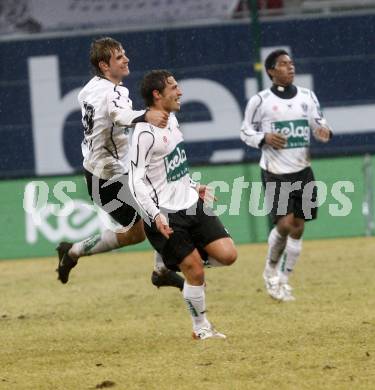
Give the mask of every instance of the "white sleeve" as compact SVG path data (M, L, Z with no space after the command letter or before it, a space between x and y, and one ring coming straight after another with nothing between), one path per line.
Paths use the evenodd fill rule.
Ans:
M246 107L244 119L242 124L240 136L242 141L246 143L247 145L255 148L259 148L261 143L264 138L264 134L261 130L261 122L260 107L262 103L262 99L260 95L254 95L249 101Z
M310 127L313 131L320 127L327 127L332 132L331 128L324 117L320 107L320 104L314 92L310 90L310 95L312 103L311 105L311 109L310 113L309 122Z
M153 146L155 141L154 135L150 132L142 129L141 127L137 126L134 132L130 149L130 160L129 183L130 190L141 209L147 216L153 220L161 212L149 194L149 189L146 183L146 169L151 159Z
M124 87L120 86L115 86L113 90L107 95L108 112L112 122L117 126L121 127L124 126L134 126L133 120L145 114L146 110L132 110L132 103L129 98L129 94L128 90Z

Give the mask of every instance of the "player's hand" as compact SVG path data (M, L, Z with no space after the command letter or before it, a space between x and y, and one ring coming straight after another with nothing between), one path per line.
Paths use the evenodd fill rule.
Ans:
M326 127L320 127L314 130L314 136L317 140L321 142L326 143L330 140L331 136L331 130Z
M196 189L198 193L200 198L206 203L211 204L215 201L217 201L217 197L214 195L213 190L212 188L205 185L198 185Z
M150 110L146 112L145 117L146 121L151 124L155 126L160 128L164 128L167 126L168 120L169 115L165 112L158 111L154 110Z
M266 133L264 139L266 144L271 146L276 149L280 149L284 147L286 144L286 137L278 133Z
M165 216L161 214L158 214L155 218L155 223L158 230L166 239L169 239L170 235L174 232L173 231L168 224L167 220Z

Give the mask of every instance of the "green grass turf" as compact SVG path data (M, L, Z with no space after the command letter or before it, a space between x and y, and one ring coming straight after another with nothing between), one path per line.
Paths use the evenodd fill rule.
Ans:
M161 390L178 389L242 390L247 389L375 389L375 285L374 238L306 241L295 274L291 280L297 301L279 304L266 295L261 277L267 245L261 244L239 246L239 259L232 267L206 270L208 318L229 338L225 340L195 341L191 339L191 323L179 290L171 288L156 289L149 281L152 268L152 252L108 254L81 259L67 286L57 282L55 272L56 258L0 262L0 389L49 389L76 390L97 388Z

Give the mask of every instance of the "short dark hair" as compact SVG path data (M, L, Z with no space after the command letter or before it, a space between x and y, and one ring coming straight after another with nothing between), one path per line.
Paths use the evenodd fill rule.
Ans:
M141 94L144 101L147 107L152 106L154 102L153 91L157 89L160 93L165 89L168 77L173 77L172 73L168 71L163 69L158 70L153 70L147 73L143 78L141 85Z
M271 69L274 69L275 66L277 61L278 57L282 55L288 55L289 57L289 53L285 50L281 49L277 49L277 50L271 52L267 57L265 61L265 66L266 72L270 79L272 80L272 76L270 75L268 71Z
M102 76L102 73L98 64L102 61L109 65L109 62L113 51L122 49L121 43L114 39L110 37L101 37L103 38L96 39L91 43L90 52L90 62L93 68L93 72L98 76Z

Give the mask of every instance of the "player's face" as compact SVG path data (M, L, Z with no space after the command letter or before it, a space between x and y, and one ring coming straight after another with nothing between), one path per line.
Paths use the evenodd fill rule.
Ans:
M182 92L173 76L167 78L166 86L161 94L161 102L164 109L168 112L172 112L179 111L181 103L180 102L180 97L182 96Z
M294 63L291 58L287 55L280 55L277 59L274 69L269 70L269 72L273 78L273 82L276 84L286 86L293 83L295 74L295 68Z
M121 50L117 49L113 50L111 56L108 67L108 70L110 79L120 82L124 77L128 76L130 72L128 64L129 64L129 58L125 54L124 48L119 49Z

